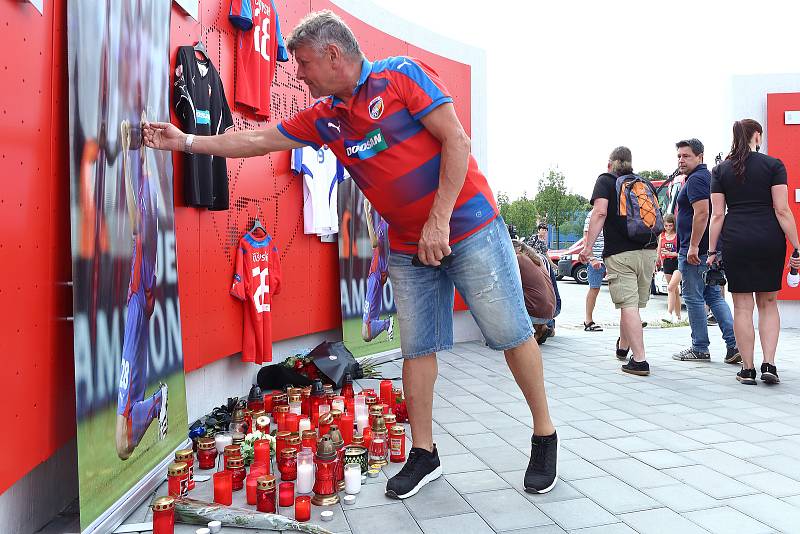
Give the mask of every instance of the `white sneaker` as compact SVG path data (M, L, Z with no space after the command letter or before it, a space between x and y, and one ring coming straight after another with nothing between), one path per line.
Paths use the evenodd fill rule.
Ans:
M389 342L390 341L392 341L394 337L394 331L393 333L394 327L394 317L390 315L389 320L389 326L387 332Z
M165 383L161 383L160 388L162 397L161 406L158 418L158 422L159 440L162 440L166 438L168 431L168 406L167 402L168 398L168 387Z
M665 315L662 319L663 322L670 323L670 324L674 322L674 315Z

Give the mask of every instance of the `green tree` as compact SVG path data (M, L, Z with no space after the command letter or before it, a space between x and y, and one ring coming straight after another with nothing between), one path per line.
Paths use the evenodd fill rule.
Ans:
M668 175L663 172L659 170L645 170L636 174L651 181L662 181L668 178Z
M554 226L556 233L556 242L560 242L560 229L562 225L572 220L578 212L586 209L587 202L585 198L578 195L568 193L565 183L565 175L557 169L550 169L547 174L541 177L538 183L538 192L532 203L541 222L546 222Z
M497 198L497 204L500 214L507 223L513 224L510 217L510 210L511 202L507 194L501 191L498 191Z
M526 238L534 233L536 225L536 211L533 200L527 198L526 193L519 198L514 200L510 205L509 214L509 218L516 227L520 237Z

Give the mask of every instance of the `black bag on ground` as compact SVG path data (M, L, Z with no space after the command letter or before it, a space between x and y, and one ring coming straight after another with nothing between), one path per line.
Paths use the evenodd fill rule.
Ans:
M258 372L257 377L258 386L264 391L282 390L288 385L300 387L311 385L313 381L294 370L281 364L273 364L262 367Z
M346 374L350 374L353 380L363 378L363 370L351 352L346 347L343 342L330 342L324 341L312 350L309 355L320 372L325 375L333 385L335 389L341 388Z

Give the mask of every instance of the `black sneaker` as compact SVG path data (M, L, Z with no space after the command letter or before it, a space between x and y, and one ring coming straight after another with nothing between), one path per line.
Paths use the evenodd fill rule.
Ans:
M556 485L558 478L558 466L557 457L560 443L556 432L549 436L531 436L531 454L524 478L524 488L526 492L540 494L549 492Z
M736 377L739 382L745 385L756 385L756 372L754 368L748 369L743 368L737 373Z
M635 361L632 356L629 361L621 367L622 371L627 373L636 375L641 376L648 376L650 373L649 364L646 360L639 362Z
M776 367L774 365L764 362L761 366L761 380L768 384L777 384L781 382L778 376Z
M618 338L616 342L616 358L623 361L628 359L628 353L630 350L630 348L622 349L621 350L619 344L621 340L621 338Z
M385 494L388 498L403 499L413 496L426 484L442 476L442 470L436 446L434 444L433 453L421 448L411 448L407 461L400 471L387 482Z
M689 348L673 355L672 358L676 360L683 361L710 361L710 353L697 351L691 348Z
M718 323L712 312L707 315L707 326L716 326Z
M742 362L742 358L738 347L734 346L735 347L728 347L727 351L725 359L724 358L725 363L732 364L738 364Z

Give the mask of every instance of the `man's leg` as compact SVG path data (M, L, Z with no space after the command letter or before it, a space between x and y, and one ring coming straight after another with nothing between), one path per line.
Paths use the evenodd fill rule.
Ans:
M531 411L533 422L533 434L539 436L550 436L555 430L549 414L546 392L544 387L543 368L541 353L537 343L531 338L521 345L504 351L506 361L512 373L526 400Z
M729 305L724 299L720 286L705 286L704 291L704 299L710 308L717 322L720 329L727 348L731 349L736 347L736 341L733 324L733 317Z
M587 292L585 306L585 324L589 324L593 323L593 312L596 305L596 301L599 294L600 290L599 288L590 288Z
M433 451L432 426L432 404L434 387L438 372L437 356L433 353L418 357L403 360L403 385L408 415L412 433L412 446L430 451Z
M691 331L692 349L698 353L708 353L709 343L708 335L707 318L705 310L704 290L705 285L701 277L701 266L688 264L686 256L680 255L679 260L679 267L682 277L682 294L687 310Z
M625 340L620 342L620 348L630 348L632 352L632 357L635 361L640 362L646 360L645 348L643 338L643 330L640 313L638 306L633 306L620 309L621 315L621 338Z

